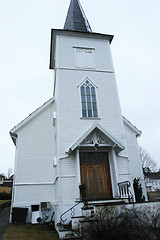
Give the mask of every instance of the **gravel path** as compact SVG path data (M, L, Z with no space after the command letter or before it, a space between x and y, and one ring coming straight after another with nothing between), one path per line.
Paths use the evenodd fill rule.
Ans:
M10 207L6 207L8 208L0 209L0 240L4 239L3 238L3 235L9 225L9 221Z

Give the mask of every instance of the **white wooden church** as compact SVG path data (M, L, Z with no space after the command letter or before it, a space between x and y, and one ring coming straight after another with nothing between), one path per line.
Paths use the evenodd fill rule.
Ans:
M146 194L139 154L139 150L137 139L141 135L141 131L135 127L132 123L122 116L111 53L110 47L113 37L112 35L96 33L92 32L91 28L80 3L79 0L71 0L65 24L63 29L51 29L50 69L54 72L54 90L53 97L45 103L12 129L11 128L10 134L16 147L13 191L12 208L24 208L28 209L26 221L35 223L37 217L45 218L52 216L56 229L61 222L66 224L74 218L79 217L84 215L84 207L89 206L93 208L99 204L104 205L107 203L117 203L122 201L135 201L135 196L133 186L133 178L140 178L145 198ZM71 208L77 204L73 209Z

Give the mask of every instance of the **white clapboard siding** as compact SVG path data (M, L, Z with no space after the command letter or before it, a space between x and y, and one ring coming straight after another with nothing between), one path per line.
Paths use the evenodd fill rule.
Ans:
M130 175L128 174L119 174L118 176L118 180L119 184L121 182L127 181L131 182Z
M128 158L122 157L118 157L117 162L118 170L118 174L129 174L129 165Z
M57 49L56 64L56 68L64 68L71 69L76 68L76 54L75 56L76 51L76 47L83 48L93 49L95 59L97 60L95 62L96 70L107 71L114 71L113 67L111 55L110 50L109 42L105 40L84 38L86 37L85 36L81 37L67 36L57 36L56 42L57 41L58 42Z
M69 200L76 199L77 186L76 181L76 177L74 176L67 177L66 175L66 177L62 177L62 187L61 196L64 201Z
M130 174L129 165L128 158L124 157L118 157L117 161L118 175L118 182L129 181L130 181Z
M64 201L69 200L75 199L76 198L77 188L77 179L76 172L77 174L76 167L76 158L75 154L76 153L72 154L67 158L61 159L61 180L62 185L61 190L62 188L61 195L61 196Z
M76 158L75 153L71 155L67 158L61 159L61 175L62 177L67 175L68 176L75 176L76 172Z
M26 186L16 186L15 190L14 201L16 204L25 203L32 204L30 203L40 204L40 202L47 201L53 202L53 190L54 186L52 185L28 185Z
M54 131L53 122L52 103L47 108L26 125L17 132L18 136L18 145L16 150L17 152L17 158L15 166L15 183L26 183L43 182L41 183L49 182L53 182L53 167L54 151L53 153L54 145Z
M134 131L125 124L124 123L125 129L125 134L127 142L128 156L130 168L130 171L132 179L137 178L137 177L143 179L143 175L142 168L140 160L139 149L136 135Z

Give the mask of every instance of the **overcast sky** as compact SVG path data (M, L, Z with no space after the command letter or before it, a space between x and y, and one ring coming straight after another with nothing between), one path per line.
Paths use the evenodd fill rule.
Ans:
M114 38L111 47L122 111L123 115L139 128L143 133L138 142L160 166L160 160L159 153L160 143L159 139L160 135L160 0L111 0L80 0L93 31L98 33L113 34ZM53 87L53 75L52 70L49 70L50 42L50 32L51 28L55 28L59 29L63 28L70 1L68 0L0 0L0 135L0 173L3 172L7 173L8 168L13 167L15 147L9 135L10 129L16 125L27 116L46 101L52 97Z

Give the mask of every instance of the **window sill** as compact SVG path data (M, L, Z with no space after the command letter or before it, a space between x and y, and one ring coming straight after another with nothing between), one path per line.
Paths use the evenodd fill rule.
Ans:
M96 117L82 117L79 119L86 120L100 120L102 118Z

